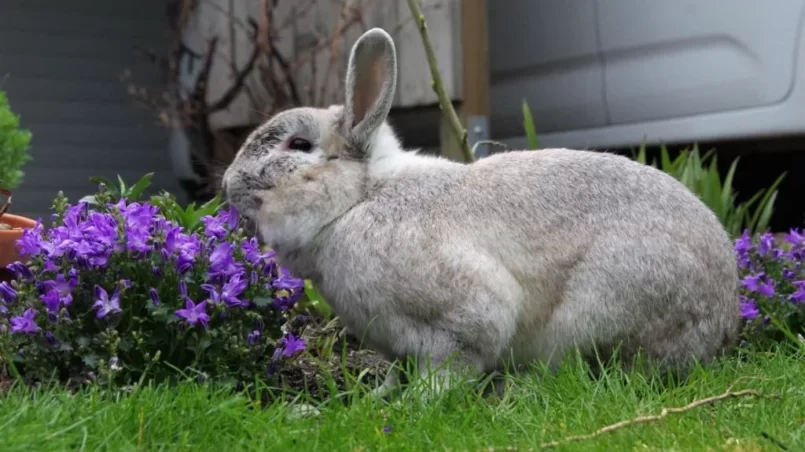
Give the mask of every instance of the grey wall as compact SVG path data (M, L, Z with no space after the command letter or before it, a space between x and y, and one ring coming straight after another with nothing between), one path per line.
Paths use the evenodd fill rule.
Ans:
M130 69L138 83L154 85L160 80L155 66L134 54L134 47L158 48L166 42L164 0L140 0L133 2L98 0L0 0L0 79L7 77L2 89L6 91L13 110L21 116L21 125L33 133L31 152L33 159L25 168L25 181L15 191L13 213L47 219L53 198L62 189L72 202L95 189L89 177L102 176L114 179L119 174L127 181L134 181L147 172L156 172L153 187L179 193L167 152L167 131L156 125L150 113L132 102L119 78L125 69Z

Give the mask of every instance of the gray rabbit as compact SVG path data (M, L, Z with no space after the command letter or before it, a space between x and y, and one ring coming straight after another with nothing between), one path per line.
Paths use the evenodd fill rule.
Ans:
M348 328L389 361L413 358L422 364L446 364L432 374L441 390L461 371L476 375L540 360L555 368L570 351L609 356L616 348L622 362L629 367L638 351L662 369L688 369L697 361L705 365L734 344L740 326L737 268L731 241L715 215L687 188L661 171L614 154L564 149L502 152L468 165L404 150L386 120L394 98L397 75L396 49L387 32L375 27L355 42L348 64L345 104L324 109L296 108L281 112L256 129L248 138L224 175L222 187L229 202L246 218L255 223L264 242L276 250L278 261L299 277L310 278ZM382 396L398 385L398 371L392 371L373 394Z

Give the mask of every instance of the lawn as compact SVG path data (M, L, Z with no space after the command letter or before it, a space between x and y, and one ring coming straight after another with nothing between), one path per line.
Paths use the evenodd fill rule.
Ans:
M408 397L388 403L361 398L349 390L318 404L321 416L291 419L287 405L275 404L260 407L248 395L189 383L173 387L141 387L126 393L108 393L96 388L72 394L63 390L15 387L0 396L0 435L3 451L45 450L216 450L368 450L538 450L541 443L592 432L604 426L643 415L659 414L665 408L676 407L730 391L755 390L761 395L731 398L668 416L656 422L630 426L587 440L561 445L555 450L735 450L805 450L805 355L800 352L778 350L773 353L747 355L726 359L708 368L698 369L686 384L660 388L637 375L624 375L614 371L592 380L581 366L567 365L556 375L510 377L509 389L502 398L482 398L472 391L453 389L427 405Z

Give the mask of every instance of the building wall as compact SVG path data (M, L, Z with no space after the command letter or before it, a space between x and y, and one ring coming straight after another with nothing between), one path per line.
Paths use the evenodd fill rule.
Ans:
M31 160L25 168L25 181L14 192L14 213L47 219L52 201L60 189L74 202L95 189L89 177L100 176L115 179L118 174L127 181L134 181L148 172L154 172L153 189L166 189L181 195L168 158L167 131L157 125L150 112L132 102L120 77L127 68L136 82L151 87L160 82L156 66L135 55L135 47L156 48L164 44L167 35L164 14L165 2L161 0L140 0L136 2L112 2L104 0L72 0L66 3L47 0L0 0L0 78L13 110L21 116L21 126L32 131Z

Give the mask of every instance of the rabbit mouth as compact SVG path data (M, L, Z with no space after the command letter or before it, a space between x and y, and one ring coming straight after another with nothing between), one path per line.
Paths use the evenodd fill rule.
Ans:
M254 222L257 213L263 202L260 197L252 194L243 193L243 194L230 195L228 198L229 203L237 210L240 216L246 220Z

